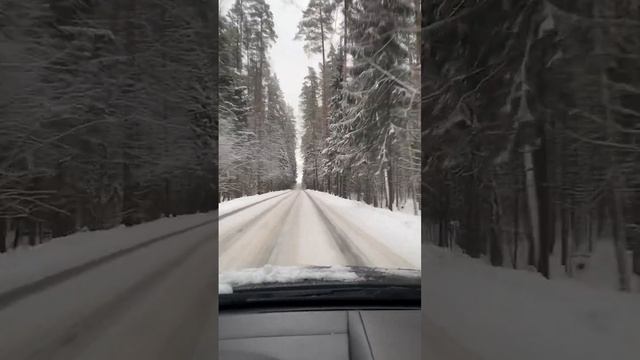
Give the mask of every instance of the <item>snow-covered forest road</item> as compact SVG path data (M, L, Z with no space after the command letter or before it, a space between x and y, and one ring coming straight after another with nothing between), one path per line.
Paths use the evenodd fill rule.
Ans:
M287 266L310 265L343 265L370 266L390 268L420 268L419 260L411 259L390 243L397 240L398 245L405 241L410 243L412 239L403 239L401 233L397 234L397 239L389 239L363 223L349 212L349 208L328 200L335 200L328 194L297 189L281 193L235 215L224 217L225 213L221 213L219 233L220 237L219 250L220 255L219 270L222 272L263 266L267 264ZM416 244L419 251L419 239Z
M59 282L55 278L60 271L53 272L53 280L44 280L44 286L28 290L31 282L22 287L22 294L9 290L0 293L0 355L0 359L24 360L55 359L66 360L137 359L210 359L216 356L216 337L209 331L215 323L215 300L217 292L213 260L216 256L216 241L217 223L214 218L203 225L153 243L65 277ZM44 252L53 257L56 249L44 249L47 245L32 253ZM85 239L96 242L100 240Z

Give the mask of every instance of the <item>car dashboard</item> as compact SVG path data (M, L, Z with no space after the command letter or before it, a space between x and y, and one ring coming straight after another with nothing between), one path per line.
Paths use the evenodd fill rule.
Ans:
M420 309L374 308L362 309L284 310L219 312L219 355L221 360L315 360L320 359L343 360L411 360L420 358Z

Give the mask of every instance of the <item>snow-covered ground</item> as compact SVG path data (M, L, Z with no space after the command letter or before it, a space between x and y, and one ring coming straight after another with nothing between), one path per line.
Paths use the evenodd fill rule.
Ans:
M637 359L640 351L640 294L624 294L613 290L599 289L574 280L548 280L533 272L492 267L481 260L471 258L426 244L423 248L423 321L440 329L478 359L491 360L522 360L561 359L566 360ZM423 347L438 347L437 343L425 343Z
M399 212L411 215L420 215L421 210L419 208L419 204L415 203L409 198L402 200L397 205L394 201L393 210L395 212ZM351 193L348 200L356 201L358 197L356 193ZM386 208L386 203L383 198L379 200L383 203L379 206L385 208ZM368 206L366 203L362 202L361 203ZM415 205L419 209L415 209Z
M420 209L415 210L414 204L411 200L407 200L406 202L397 206L394 205L394 211L395 211L411 215L420 215L421 211ZM415 204L416 207L419 204Z
M2 286L6 289L34 280L148 240L207 222L208 224L171 236L164 240L91 268L52 286L43 288L0 306L0 323L8 326L0 326L0 359L60 360L109 359L189 359L199 342L210 343L211 338L201 338L203 329L210 328L215 319L215 268L211 268L212 258L216 256L216 241L217 225L214 214L197 214L159 220L137 226L95 232L81 233L58 239L29 250L21 250L0 257ZM215 357L215 353L202 354L202 359Z
M388 268L420 268L420 217L394 212L319 192L294 190L283 196L276 197L220 220L219 226L220 242L220 273L248 268L257 268L268 264L284 266L327 265L345 266L350 265L361 265ZM235 201L247 201L241 199L229 201L235 206Z
M296 281L313 280L342 281L353 281L358 279L358 275L347 267L333 266L325 268L317 268L278 266L267 265L258 269L246 269L224 273L219 276L219 294L225 294L232 293L233 286L251 284L290 282Z
M594 247L592 252L574 260L573 275L569 277L561 264L560 257L560 249L556 249L550 258L550 267L551 277L557 281L562 280L572 282L577 281L596 289L611 290L616 290L619 288L618 281L618 275L615 249L612 238L603 238L594 242ZM627 262L629 273L631 273L631 288L633 292L640 292L640 276L636 275L632 273L632 256L630 250L627 254ZM579 261L583 266L581 269L576 266Z
M387 209L374 207L365 203L346 199L326 193L310 190L307 191L320 199L328 205L332 211L351 222L351 227L356 226L361 230L373 236L396 252L410 261L416 268L420 269L420 256L421 252L420 239L420 216L412 215L400 212L391 211Z
M215 218L215 212L209 213L180 216L160 219L146 223L129 227L123 226L107 230L77 233L64 237L53 239L43 244L33 247L24 247L8 253L0 255L0 294L8 290L43 278L50 275L75 266L146 241L150 239L206 222Z

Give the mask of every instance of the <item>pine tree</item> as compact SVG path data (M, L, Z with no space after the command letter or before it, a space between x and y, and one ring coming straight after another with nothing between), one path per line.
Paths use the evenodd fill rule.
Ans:
M197 3L176 2L160 6L156 0L97 2L59 1L45 7L37 0L11 1L0 4L3 28L2 46L15 49L11 56L30 58L28 72L10 70L2 76L9 82L20 77L25 89L9 99L6 92L0 92L0 143L3 148L0 157L0 215L5 231L0 231L4 239L8 228L15 234L29 232L29 243L37 243L46 231L58 237L83 228L102 229L125 223L147 221L165 215L209 210L215 208L217 143L216 110L216 62L214 37L216 29L213 2L209 0ZM15 134L6 143L3 134ZM2 194L11 194L6 202Z
M303 13L303 18L298 25L298 32L295 39L302 39L305 41L304 50L310 53L322 53L321 79L322 113L321 124L322 138L326 137L328 133L327 109L329 96L326 94L327 84L325 76L326 70L326 54L325 47L330 35L333 31L333 12L335 8L335 4L329 0L310 0L306 8Z
M639 222L636 213L638 198L633 189L638 182L637 152L634 120L638 114L638 68L628 57L637 52L637 28L628 21L639 13L628 1L591 1L568 1L559 6L550 1L522 3L472 1L461 4L457 16L450 16L450 4L425 8L423 60L423 143L427 149L423 172L428 217L441 228L438 243L442 245L456 243L472 256L486 256L491 264L518 267L531 266L547 277L551 277L551 254L558 246L560 262L569 276L576 272L576 255L586 255L594 250L597 238L611 229L616 248L620 290L629 289L624 249L634 249L626 230ZM460 225L459 237L448 239L446 227L455 222Z
M411 3L400 1L371 1L354 3L351 37L353 42L352 54L354 63L347 87L356 104L350 107L348 117L353 127L353 141L364 148L367 153L366 162L376 164L375 174L379 174L384 188L384 197L386 206L392 209L395 195L394 186L395 176L394 172L398 158L398 142L399 132L406 131L407 125L406 109L410 106L409 101L412 94L418 90L410 84L409 49L395 35L397 29L409 27L414 13Z
M321 110L318 103L319 81L315 69L309 66L308 73L305 77L300 97L300 103L302 116L304 127L304 131L301 144L304 161L303 180L306 186L315 189L319 189L319 170L321 138L320 132L321 128L318 120L321 115Z
M268 60L268 50L276 39L273 23L273 16L267 3L261 0L237 0L230 10L221 27L221 89L220 93L221 109L221 116L225 116L225 127L221 133L221 162L224 166L225 172L221 174L221 185L225 186L225 199L243 195L283 189L291 187L295 181L295 146L295 133L292 123L293 119L288 112L277 78L271 72Z

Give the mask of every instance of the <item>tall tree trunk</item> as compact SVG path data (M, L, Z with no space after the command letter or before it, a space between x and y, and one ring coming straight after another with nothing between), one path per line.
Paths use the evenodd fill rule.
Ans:
M256 133L258 146L262 147L263 135L263 128L266 114L265 113L263 94L264 94L263 84L265 56L264 35L264 26L263 19L260 18L259 32L260 30L259 39L259 46L258 65L256 77L255 103L256 105ZM257 178L257 188L259 193L261 193L264 187L261 180L262 164L261 157L258 157L257 162L257 170L256 174Z
M392 166L389 166L385 173L386 188L387 206L389 210L393 210L394 197L393 186L393 181L392 177L393 175L392 170Z
M488 241L490 250L489 255L491 264L494 266L503 266L502 235L501 230L502 212L500 204L500 200L495 184L492 187L491 217L491 221Z
M518 262L519 236L519 232L520 223L519 225L520 213L520 193L519 189L515 189L514 196L513 231L513 246L512 265L514 269L517 269Z
M561 264L565 267L565 271L569 270L568 269L569 245L569 212L564 203L561 208L561 219L560 217L561 225Z
M614 171L611 188L611 207L613 218L613 235L617 264L619 289L626 292L631 291L630 278L627 266L626 243L626 228L623 213L623 203L621 191L620 192L621 184L620 175Z
M598 237L602 237L606 228L607 223L606 204L605 204L600 200L597 204L597 235Z
M619 287L621 291L630 291L630 277L628 272L626 254L626 225L624 220L622 190L624 185L624 181L615 151L612 149L608 149L608 153L610 164L609 197L610 197L613 228L613 234L618 274ZM616 142L616 123L612 113L612 102L607 75L608 65L608 57L603 57L600 65L601 67L600 72L601 102L604 108L606 125L607 140L610 142ZM610 49L608 49L603 26L597 26L595 36L595 48L597 53L602 54L607 54ZM608 15L605 6L610 2L603 0L596 0L594 3L594 16L603 18Z
M239 0L239 4L240 8L238 29L237 44L236 42L237 47L236 52L237 50L236 59L236 66L239 74L242 70L242 44L244 37L244 11L243 0Z
M38 222L36 221L29 221L27 226L29 230L29 246L33 246L37 245L38 241L38 235L39 229Z
M74 229L75 231L79 231L83 228L84 224L84 219L83 212L84 214L84 209L82 201L78 200L76 203L75 211L74 216L75 221L74 224Z
M322 62L322 112L321 110L322 120L323 134L322 143L328 136L329 126L328 122L329 120L327 114L327 92L326 79L327 75L326 68L325 43L324 19L323 8L324 3L322 3L320 7L320 20L321 40Z
M410 194L412 202L414 213L414 215L418 215L419 213L419 206L414 181L411 181L410 188Z
M525 145L524 154L524 165L526 185L527 201L531 234L530 253L530 258L533 262L533 264L537 264L539 257L540 232L539 219L539 210L537 188L533 160L533 148L529 145Z
M528 64L533 38L535 26L532 20L530 27L524 55L520 67L521 87L520 104L516 118L521 125L526 127L525 140L525 144L523 148L523 159L528 210L529 210L529 223L531 232L529 254L529 264L538 268L541 251L540 247L541 235L540 220L539 189L535 163L534 154L536 150L533 145L541 134L537 126L538 123L529 110L527 95L528 82L527 77Z
M447 234L447 226L445 218L441 216L438 222L438 246L443 247L445 247L447 242L446 236Z
M562 135L564 131L563 121L557 121L557 133L560 138L556 143L555 149L557 165L557 183L559 188L557 191L558 196L560 217L559 216L560 226L561 256L561 264L564 268L566 273L569 273L568 257L569 255L569 216L568 201L569 199L565 192L567 185L565 174L566 170L565 160L562 146L563 142Z
M9 223L9 218L7 217L8 218L0 219L0 254L7 252L8 248L7 243L9 229L10 221Z
M314 190L319 190L319 186L318 167L318 158L317 153L314 157L314 171L315 175L314 180Z
M541 142L540 146L536 152L535 162L534 166L536 175L536 188L539 199L538 202L538 217L540 229L538 235L538 242L539 246L537 267L539 272L544 276L550 278L549 267L549 256L551 249L552 240L555 234L555 228L553 225L553 210L554 206L551 197L551 191L549 171L548 146L548 137L545 124L541 123L539 127L539 134Z
M343 38L344 36L343 55L343 81L347 80L347 64L348 44L348 36L347 38L348 32L348 14L349 4L351 0L344 0L344 33Z
M21 237L22 237L23 219L19 218L15 220L14 221L15 226L14 224L15 229L14 234L14 239L12 248L16 248L20 245Z

